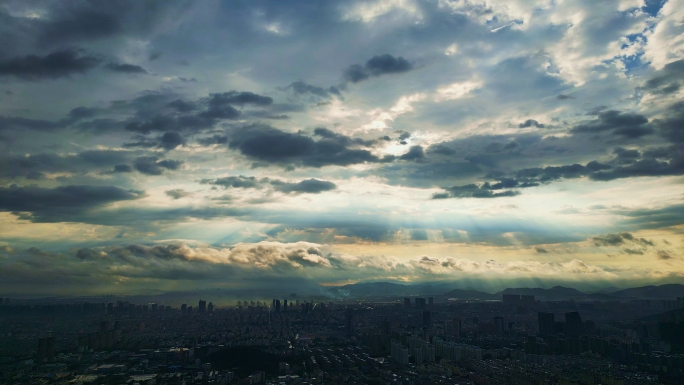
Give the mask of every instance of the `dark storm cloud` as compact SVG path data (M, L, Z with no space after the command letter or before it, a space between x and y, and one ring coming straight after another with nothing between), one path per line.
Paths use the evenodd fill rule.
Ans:
M124 73L129 74L149 74L149 72L142 67L137 65L129 64L125 63L121 64L112 64L107 64L106 68L114 72Z
M255 177L249 177L240 175L238 176L232 176L220 178L216 179L217 180L205 179L201 180L201 183L206 184L211 184L228 188L230 187L235 188L259 188L262 184L261 180L260 180Z
M230 120L240 118L241 112L235 106L243 107L248 105L260 108L269 107L274 103L272 98L249 92L228 91L223 93L214 93L206 97L193 102L174 97L172 101L170 95L152 94L129 101L119 103L120 108L133 108L141 119L127 123L125 128L130 131L146 135L155 132L196 132L212 128L217 123L222 120Z
M560 78L549 73L543 64L549 60L543 55L534 54L514 57L502 60L497 63L487 71L486 80L486 87L494 91L498 98L503 102L514 100L521 98L525 99L547 97L551 95L555 95L569 88L567 84Z
M375 145L377 142L373 140L364 140L360 138L352 138L345 135L339 134L332 131L326 128L322 127L314 128L314 135L322 138L331 140L336 142L345 146L358 146L369 147Z
M129 36L143 38L149 35L162 22L176 19L182 15L183 9L187 7L187 2L183 1L173 2L142 2L128 0L106 1L77 1L65 3L45 3L45 17L32 23L27 33L31 34L40 46L59 46L76 42L90 42L105 39L114 39L123 36Z
M184 144L185 142L181 135L176 132L165 132L160 139L160 143L161 147L166 148L164 149L170 150Z
M69 15L64 15L64 18L46 23L43 28L41 39L44 44L56 44L73 41L84 40L91 40L114 35L118 33L121 29L119 20L113 15L95 11L96 10L77 10L73 13Z
M645 159L637 161L629 165L622 167L617 167L610 170L598 172L589 175L590 179L600 181L607 181L616 179L643 176L656 176L679 175L684 174L684 158L680 157L679 159L674 159L669 162L661 162L654 159Z
M173 129L178 129L179 126L177 120L172 117L159 115L149 120L142 122L138 121L129 123L125 126L126 130L138 133L144 134L148 134L154 131L165 131Z
M77 107L71 110L68 115L69 118L75 121L81 120L82 119L95 117L99 109L94 108L90 108L83 106Z
M11 76L25 80L34 81L45 79L55 79L83 73L87 72L100 64L102 59L94 56L84 55L81 50L73 49L66 49L53 52L44 56L32 55L22 56L0 61L0 77L5 76Z
M620 216L622 225L642 229L654 229L680 225L684 224L684 205L679 204L656 208L647 208L628 210L630 209L618 209L610 211Z
M363 65L355 64L350 66L345 70L344 75L345 80L353 83L357 83L372 77L376 77L388 74L394 74L407 72L413 69L413 65L407 60L400 56L398 57L388 54L374 56Z
M669 260L673 258L669 253L663 250L658 250L656 254L657 258L661 260Z
M209 94L208 104L213 107L221 107L227 105L243 105L250 104L262 106L265 106L273 104L273 98L260 95L250 92L229 91L229 92Z
M668 107L665 113L664 118L656 120L654 123L661 135L671 142L681 146L684 142L684 101L680 101Z
M137 141L134 142L124 143L124 147L131 148L135 147L146 148L150 148L154 147L159 148L163 148L166 150L172 150L187 143L180 133L172 131L164 133L163 135L155 138L150 138L140 135L136 137Z
M556 99L561 100L575 99L575 97L568 95L562 94L558 94L560 95L557 95Z
M169 190L165 191L165 194L170 197L176 200L192 195L193 194L189 192L182 189L172 189L174 190Z
M606 143L588 135L577 135L558 137L530 133L519 135L478 135L435 144L425 149L425 156L420 165L384 166L376 171L393 184L427 187L444 186L444 180L453 180L453 184L458 186L466 178L469 183L479 174L481 183L488 182L490 186L497 186L504 177L518 182L517 188L533 187L564 179L586 178L597 181L605 181L631 177L652 176L684 175L684 148L677 144L655 148L660 138L654 136L648 145L636 147L631 143L621 147L614 147L612 154L605 154ZM684 128L684 103L676 103L668 108L659 118L650 122L643 116L615 112L597 111L602 117L593 121L593 125L604 124L612 127L643 126L649 130L655 130L670 142L677 143ZM595 162L564 164L564 160L583 159L597 157ZM555 163L560 165L540 167L534 165L541 163ZM451 196L445 193L437 197ZM603 153L609 157L599 157ZM456 194L465 197L469 194Z
M351 138L342 135L332 134L327 130L317 130L317 136L324 135L319 141L300 133L289 133L264 125L252 125L237 128L230 131L228 144L230 148L238 150L247 157L257 160L284 165L319 167L330 165L338 165L342 166L360 163L388 161L394 158L385 157L381 159L374 155L369 150L350 147L357 143Z
M641 154L638 150L634 149L629 150L620 147L616 148L615 148L613 152L618 158L623 159L636 159L641 157Z
M624 233L609 234L593 237L591 239L595 246L617 246L622 245L628 243L634 244L646 247L650 246L654 246L654 242L644 238L640 238L634 237L631 233L623 232Z
M17 117L0 116L0 131L5 130L27 130L48 131L63 127L63 122L56 122L45 120L33 119Z
M214 180L208 179L201 180L200 183L221 186L225 188L246 188L260 189L270 185L276 191L287 193L306 193L315 194L336 189L337 187L334 183L327 181L315 179L304 180L299 182L287 182L275 179L265 178L258 179L254 177L241 176L232 176L220 178Z
M183 163L184 162L176 160L160 160L156 157L150 156L143 156L135 159L133 163L134 168L141 173L149 175L160 175L166 170L178 170Z
M603 111L598 113L598 119L582 123L577 125L570 130L571 133L580 134L590 134L607 133L628 139L635 139L655 132L648 124L648 120L645 116L638 114L625 113L613 110Z
M15 212L27 212L38 218L64 215L66 217L90 209L105 205L113 202L133 200L144 197L143 191L127 190L114 186L64 186L51 189L32 186L20 187L12 184L9 188L0 187L0 210Z
M195 103L190 102L180 99L176 99L166 104L166 106L170 107L179 112L186 113L184 112L189 112L195 110L197 107Z
M524 122L519 124L519 128L525 128L532 127L543 128L546 126L545 125L538 122L538 121L531 119L529 119Z
M681 88L681 81L684 81L684 60L679 60L667 64L652 78L647 81L640 89L649 92L653 94L668 95L675 93Z
M62 173L85 174L89 172L97 172L110 169L116 165L128 162L132 154L126 151L102 150L90 150L75 154L63 154L45 153L31 154L30 156L22 155L10 155L0 156L0 179L6 179L11 180L17 178L41 179L45 173Z
M657 148L643 154L636 150L626 150L620 147L614 150L615 157L608 163L603 163L596 161L589 162L585 165L577 164L558 166L536 167L521 169L511 173L511 177L506 178L507 173L490 173L489 177L500 180L497 182L486 182L480 186L472 184L463 186L456 186L446 189L449 193L449 197L467 198L472 197L493 197L499 194L488 193L487 191L505 188L523 188L534 187L563 179L573 179L587 177L592 180L603 181L634 177L651 176L684 175L684 152L674 146L664 148ZM658 157L647 157L654 155Z
M493 191L498 189L488 183L485 183L481 185L471 184L460 186L456 186L445 188L446 193L442 193L434 194L432 198L435 199L458 198L488 198L511 197L519 195L521 192L514 190L508 190L500 192Z
M154 61L160 58L163 54L161 51L152 51L149 55L147 60Z
M315 194L336 189L337 186L331 182L311 178L313 179L305 180L295 183L290 183L279 181L271 181L271 185L278 191L288 193L304 193Z
M399 159L403 160L412 161L420 161L425 159L425 153L422 147L420 146L411 146L408 152L400 156Z
M123 164L119 164L114 166L113 172L118 173L128 173L133 172L133 168L131 165Z
M533 187L562 179L573 179L585 177L597 181L607 181L625 178L651 176L684 175L684 154L672 151L666 156L670 157L669 161L661 161L656 158L646 158L636 159L641 155L638 151L621 149L616 152L616 156L610 164L593 161L584 165L578 164L529 168L518 170L514 174L520 188Z
M411 137L411 133L404 131L400 131L402 130L396 132L399 133L397 140L401 141L405 141L405 140L410 138Z
M525 180L526 182L545 183L560 179L572 179L582 177L596 171L610 169L611 166L594 161L592 161L583 166L580 164L576 164L560 166L553 166L522 169L515 173L517 178Z
M341 96L339 89L333 86L326 88L321 87L312 85L307 83L303 81L296 81L285 87L278 88L285 91L290 91L297 95L303 96L306 95L312 95L320 99L328 99L332 97L332 95Z

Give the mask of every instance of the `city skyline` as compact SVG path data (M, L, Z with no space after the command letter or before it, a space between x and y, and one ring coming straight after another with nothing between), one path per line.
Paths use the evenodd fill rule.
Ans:
M684 46L684 0L626 0L610 2L554 1L377 0L368 2L305 1L107 2L0 1L0 294L45 295L136 294L204 289L316 291L358 282L441 283L493 293L512 287L572 287L586 292L684 282Z

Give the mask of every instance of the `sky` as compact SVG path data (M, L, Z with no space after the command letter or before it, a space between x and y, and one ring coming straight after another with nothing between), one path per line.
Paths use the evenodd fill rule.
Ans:
M684 0L571 0L171 1L22 1L0 0L0 293L31 295L127 294L211 288L310 290L359 282L452 282L457 287L494 291L509 287L546 287L562 285L589 290L684 282Z

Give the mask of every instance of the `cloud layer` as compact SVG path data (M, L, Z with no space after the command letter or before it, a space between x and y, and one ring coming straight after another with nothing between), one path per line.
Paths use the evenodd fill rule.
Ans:
M9 280L3 291L30 281L31 264L37 281L74 290L102 279L112 285L136 281L135 288L146 288L145 279L160 280L165 291L205 281L213 285L230 279L249 287L249 280L260 275L312 284L374 279L410 281L476 278L470 281L549 282L637 282L622 268L638 271L648 284L676 280L682 268L684 145L684 41L681 37L683 0L602 2L389 0L306 3L260 0L255 2L73 1L66 3L10 1L0 3L0 246L7 248L0 269ZM65 272L64 281L51 279L48 268Z

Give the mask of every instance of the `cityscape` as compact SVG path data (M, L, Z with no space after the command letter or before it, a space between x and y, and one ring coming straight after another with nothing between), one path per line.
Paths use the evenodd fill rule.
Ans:
M603 385L684 384L684 0L0 0L0 385L434 385Z
M155 384L583 384L680 384L684 374L684 298L655 299L661 293L684 294L684 284L667 287L646 287L611 294L586 294L566 288L541 289L507 289L500 299L487 299L488 294L458 289L440 295L399 297L370 295L356 298L336 299L291 293L285 299L243 300L218 306L204 300L178 306L153 303L138 304L130 299L108 296L104 298L17 301L6 297L0 310L0 370L2 383L31 384L101 384L124 383ZM543 301L527 293L535 291L547 294ZM625 297L634 294L652 298ZM386 286L387 282L367 285Z

